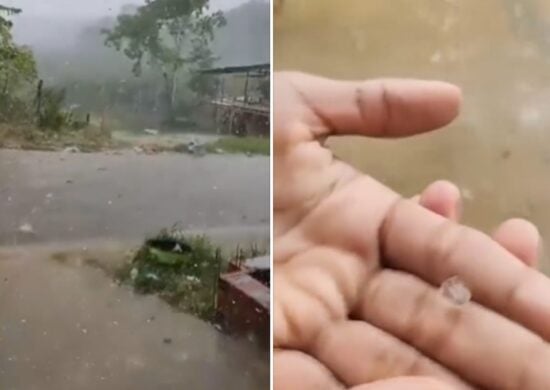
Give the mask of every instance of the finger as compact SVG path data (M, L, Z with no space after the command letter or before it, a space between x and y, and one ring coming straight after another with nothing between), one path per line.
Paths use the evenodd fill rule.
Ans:
M273 313L274 345L279 348L290 348L304 350L309 349L314 341L325 326L334 321L342 321L346 319L356 298L361 290L363 281L367 274L367 270L361 257L345 252L323 247L318 245L295 256L291 262L275 265L274 283L276 287L273 306Z
M550 386L550 372L547 366L550 359L550 347L536 335L523 327L475 303L460 305L454 303L430 285L418 278L398 271L385 270L378 273L366 286L356 314L363 320L367 321L408 344L432 359L442 364L470 383L484 388L509 389L531 389L546 388Z
M333 390L338 390L344 388L327 368L310 356L298 351L284 350L279 350L274 352L273 365L273 385L275 390L315 390L320 389Z
M498 227L492 235L493 239L515 256L531 267L537 267L539 255L540 241L540 235L537 228L531 222L521 219L512 219L505 222ZM431 184L419 195L411 199L433 212L454 221L459 221L462 211L462 207L460 191L457 186L450 182L441 180Z
M528 267L491 238L475 230L464 227L435 214L431 213L409 201L397 201L387 216L380 231L380 241L382 256L387 266L412 273L437 286L451 276L459 276L470 287L474 300L523 325L550 341L550 282L547 277L533 269Z
M451 122L458 114L461 103L461 92L457 87L443 82L393 79L365 81L338 81L301 73L285 73L276 79L277 87L282 93L276 95L276 99L284 99L289 92L285 87L285 82L300 99L301 103L307 107L299 118L294 119L310 127L314 138L332 135L361 135L375 137L402 137L429 131L443 126ZM281 107L289 102L280 102Z
M473 389L447 369L434 361L426 357L413 348L397 338L363 321L342 321L325 327L310 352L317 359L327 367L347 386L355 386L361 384L394 377L407 375L416 376L428 376L436 378L453 385L455 389L466 390Z
M400 378L395 378L355 387L351 390L454 390L457 389L445 383L429 377L404 377Z
M421 195L413 197L412 200L429 210L446 218L456 221L460 219L462 211L462 201L460 191L456 185L448 181L440 180L431 184L423 191Z
M531 222L521 219L512 219L505 222L498 227L492 235L493 239L526 264L531 267L537 267L538 265L541 238L537 228Z
M537 228L531 222L521 219L512 219L505 222L498 227L492 235L493 239L515 256L531 267L537 267L539 255L540 241L540 235ZM411 199L431 211L444 217L455 221L459 221L462 211L460 191L453 183L446 181L438 181L431 184L419 195Z

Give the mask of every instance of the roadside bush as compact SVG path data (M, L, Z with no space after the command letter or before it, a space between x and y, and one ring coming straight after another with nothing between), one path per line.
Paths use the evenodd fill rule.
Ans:
M55 131L59 131L64 127L69 125L71 115L63 111L63 106L65 99L66 93L64 89L48 88L44 88L42 95L39 99L38 120L38 127L45 129L50 129Z

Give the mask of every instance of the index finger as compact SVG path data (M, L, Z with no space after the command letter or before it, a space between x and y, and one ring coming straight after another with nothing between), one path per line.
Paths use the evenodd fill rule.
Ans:
M381 232L382 256L388 266L415 274L433 285L438 286L449 277L459 276L472 292L472 298L479 303L501 314L533 331L545 339L550 341L550 279L522 262L489 237L475 230L457 224L422 208L410 201L402 200L397 203L387 217Z
M315 138L333 135L360 135L374 137L402 137L437 129L451 122L458 114L461 103L461 92L456 86L443 82L400 79L382 79L367 81L338 81L301 73L287 72L276 75L275 81L275 124L277 131L287 131L297 123L306 127L310 133L303 135Z

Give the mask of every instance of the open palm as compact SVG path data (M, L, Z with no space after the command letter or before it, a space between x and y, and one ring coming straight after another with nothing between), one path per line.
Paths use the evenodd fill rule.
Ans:
M282 73L275 76L274 221L275 225L274 320L275 386L282 389L335 388L365 385L370 389L443 388L428 379L401 378L388 382L376 382L397 377L418 376L438 379L452 388L523 389L550 389L550 349L545 341L550 338L550 294L550 281L528 265L536 259L536 242L531 244L536 233L525 224L519 230L511 224L505 225L492 239L401 197L372 178L337 160L323 144L327 137L352 134L376 137L400 137L431 130L447 124L457 115L460 103L460 91L445 83L396 80L361 82L340 82L297 73ZM438 293L437 286L455 274L466 282L473 294L473 301L460 307Z

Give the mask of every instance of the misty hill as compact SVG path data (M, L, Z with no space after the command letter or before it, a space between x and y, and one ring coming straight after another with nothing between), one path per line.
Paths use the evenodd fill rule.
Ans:
M29 45L34 51L42 77L51 83L66 80L95 80L99 79L118 80L131 78L131 65L124 55L104 46L104 38L101 34L101 29L114 27L117 19L109 15L102 18L36 16L23 13L15 21L14 36L19 43ZM219 57L218 66L269 62L270 50L269 3L263 0L253 0L238 7L225 11L227 25L217 33L212 46L213 51ZM124 12L131 11L131 6L125 6Z
M220 30L216 37L212 47L214 51L220 58L219 65L243 65L261 63L268 63L270 60L270 8L269 3L262 1L252 1L226 12L227 26Z

